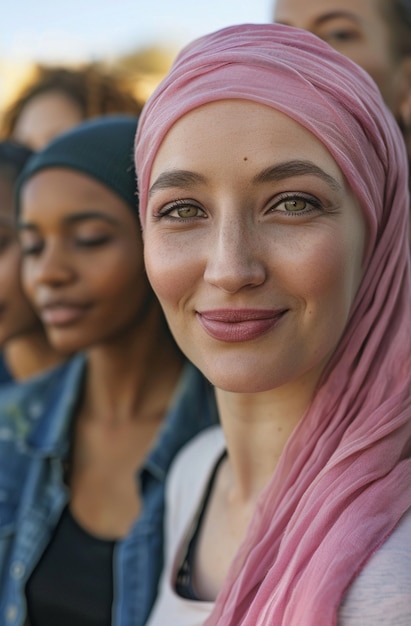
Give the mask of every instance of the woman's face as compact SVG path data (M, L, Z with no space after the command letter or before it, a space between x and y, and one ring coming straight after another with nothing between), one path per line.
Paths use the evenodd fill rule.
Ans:
M362 214L337 165L323 145L299 124L269 107L245 101L226 101L206 105L185 115L170 130L160 148L153 165L144 238L146 268L153 287L160 300L173 333L183 351L218 388L239 392L263 391L289 384L314 385L343 333L361 279L365 232Z
M141 236L138 221L125 201L96 180L79 172L59 168L41 171L28 180L22 191L22 207L19 226L23 257L23 284L30 299L43 321L49 340L54 347L65 352L72 352L121 338L136 325L143 314L150 289L144 275Z
M393 46L396 38L390 31L387 21L380 7L380 0L307 0L276 0L274 8L274 21L310 31L365 69L375 80L388 106L398 115L401 102L405 95L402 77L402 66L394 53Z
M30 333L40 328L40 323L22 290L20 279L20 268L21 260L20 247L16 235L13 216L14 208L13 184L8 177L0 176L0 346L4 345L8 340Z
M48 143L57 136L79 124L84 118L82 111L75 101L63 93L58 91L48 91L50 92L41 93L31 99L24 107L20 114L13 131L13 139L27 146L36 151L41 149Z

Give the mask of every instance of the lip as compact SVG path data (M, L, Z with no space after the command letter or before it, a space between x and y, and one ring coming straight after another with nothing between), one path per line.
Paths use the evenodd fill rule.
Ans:
M83 304L61 301L49 303L41 307L40 316L43 323L48 326L61 327L68 326L75 323L81 319L84 315L89 306Z
M201 325L208 335L217 340L227 342L233 343L249 341L256 339L267 333L277 325L287 311L287 309L216 309L212 310L197 312L197 317Z

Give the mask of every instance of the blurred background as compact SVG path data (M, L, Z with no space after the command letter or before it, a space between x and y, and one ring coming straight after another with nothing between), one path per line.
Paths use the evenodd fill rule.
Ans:
M141 100L145 100L167 71L173 59L182 46L194 38L206 33L235 23L250 22L257 23L270 21L274 2L270 0L74 0L67 1L32 0L11 0L2 6L0 24L0 121L4 110L24 84L30 80L38 65L60 65L76 67L92 63L101 68L120 73L130 83L135 94Z

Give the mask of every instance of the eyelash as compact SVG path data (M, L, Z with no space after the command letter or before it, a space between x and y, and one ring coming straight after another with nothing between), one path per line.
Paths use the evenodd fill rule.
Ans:
M111 237L106 235L90 239L76 239L76 246L82 248L92 248L104 245L110 241ZM35 256L41 253L44 247L44 243L41 243L26 247L21 246L21 252L23 256Z
M198 215L191 217L171 216L171 213L176 210L181 209L192 207L200 211L204 210L192 200L176 199L176 200L162 208L155 217L159 219L164 218L168 218L176 222L187 222L201 218L204 219L204 215Z
M329 43L331 42L335 42L339 44L342 44L357 40L359 37L357 32L352 29L348 28L335 28L325 33L322 37L323 40Z
M40 253L42 249L42 245L41 244L29 246L26 246L26 247L22 244L20 244L21 250L21 255L25 257L29 256L33 256L38 254Z
M105 244L111 240L111 237L108 235L101 235L101 236L88 239L78 239L76 243L77 243L78 246L83 247L97 247Z
M322 204L316 197L307 194L283 192L275 199L275 204L270 207L269 213L277 212L292 217L297 217L309 215L311 213L325 210ZM193 207L199 211L204 210L192 200L177 199L160 210L155 217L159 219L166 218L176 222L187 222L201 218L206 218L202 215L198 215L190 217L172 216L171 213L175 210ZM299 211L277 211L278 207L286 202L292 202L295 201L302 201L310 205L309 208Z
M294 193L284 192L275 200L275 204L271 207L269 211L272 212L276 211L279 206L284 203L289 202L302 201L310 205L309 208L299 211L279 211L279 213L283 213L294 217L305 216L310 214L314 212L324 211L324 208L322 204L318 199L313 196L307 194L299 193Z

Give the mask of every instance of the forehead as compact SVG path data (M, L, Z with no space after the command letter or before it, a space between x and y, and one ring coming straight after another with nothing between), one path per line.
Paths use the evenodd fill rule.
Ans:
M70 189L69 197L73 198L78 195L91 194L102 194L109 193L109 189L95 178L84 173L64 166L47 167L36 172L29 178L24 183L22 187L22 194L23 198L34 197L45 194L62 196L61 189L66 188Z
M311 0L308 2L305 0L276 0L274 8L274 15L275 21L292 24L296 18L300 21L307 20L320 21L325 17L350 17L361 20L365 19L369 20L380 16L379 8L378 4L379 0Z
M258 169L289 159L308 159L328 169L331 174L341 180L342 175L337 164L327 149L310 131L288 116L269 106L246 100L226 100L206 104L188 113L179 119L167 133L156 155L151 173L151 183L163 169L179 168L213 170L216 163L223 164L224 169L233 169L233 174L241 172L235 168L241 167L254 176Z
M132 212L125 201L107 186L95 178L79 171L62 167L56 167L38 171L25 182L20 193L20 214L25 219L37 218L42 219L52 215L56 218L74 210L78 211L101 208L118 216L132 216Z
M79 105L74 100L64 93L57 91L51 91L38 94L25 104L16 123L13 134L15 138L29 145L36 150L41 148L55 136L82 121L83 115Z

